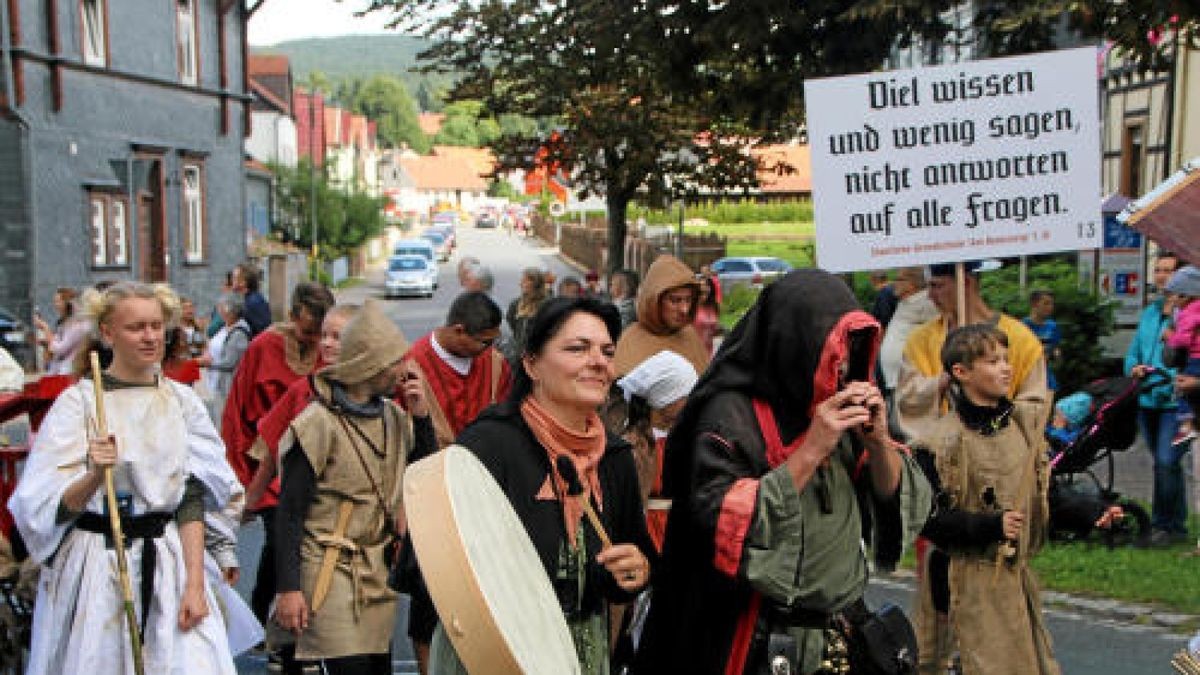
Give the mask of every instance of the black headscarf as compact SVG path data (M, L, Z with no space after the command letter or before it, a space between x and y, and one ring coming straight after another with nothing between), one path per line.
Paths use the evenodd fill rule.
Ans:
M687 482L690 471L690 451L701 412L719 392L738 391L752 398L764 399L772 408L782 440L786 445L808 430L815 395L823 400L837 390L837 362L848 357L866 371L861 379L869 379L878 350L880 324L862 310L846 284L838 277L818 269L803 269L792 272L764 288L756 302L720 346L719 351L690 394L686 405L667 442L664 487L668 494L674 495L677 481ZM862 336L847 343L851 335Z

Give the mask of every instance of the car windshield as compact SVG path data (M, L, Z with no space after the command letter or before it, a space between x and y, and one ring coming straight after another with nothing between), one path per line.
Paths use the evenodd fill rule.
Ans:
M389 271L400 271L425 270L425 262L423 258L413 257L391 259L389 266Z
M757 261L757 265L760 270L768 272L785 272L790 271L790 265L785 261L778 259L765 259Z
M428 240L434 243L439 245L445 241L445 237L439 233L433 232L427 232L422 235L423 238Z
M432 254L430 246L426 245L417 246L405 245L399 245L394 250L394 255L415 255L427 258L431 257Z

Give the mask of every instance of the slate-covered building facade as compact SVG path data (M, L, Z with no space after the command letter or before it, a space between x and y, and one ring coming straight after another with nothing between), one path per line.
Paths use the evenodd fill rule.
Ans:
M235 0L6 0L0 3L0 277L0 304L28 321L35 306L46 313L56 286L81 288L103 280L132 279L168 283L206 308L213 300L228 269L245 258L243 142L249 119L245 69L246 40L244 3Z

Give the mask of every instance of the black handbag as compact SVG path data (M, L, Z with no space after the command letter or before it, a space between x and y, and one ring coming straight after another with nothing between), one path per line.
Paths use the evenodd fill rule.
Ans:
M885 603L875 612L870 612L860 600L842 614L842 631L846 638L851 671L856 675L903 675L916 672L918 661L918 649L916 635L911 623L901 608L893 604Z

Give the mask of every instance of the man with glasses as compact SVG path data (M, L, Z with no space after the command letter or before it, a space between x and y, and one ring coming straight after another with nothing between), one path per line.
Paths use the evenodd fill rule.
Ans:
M499 336L502 318L501 310L485 292L463 292L451 304L445 323L417 341L405 356L409 366L423 381L439 449L450 445L462 430L476 418L483 409L507 398L511 384L511 372L506 359L493 345ZM428 648L438 619L432 603L422 587L413 593L409 621L409 635L414 644L421 673L427 673ZM411 463L421 457L409 457Z

